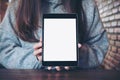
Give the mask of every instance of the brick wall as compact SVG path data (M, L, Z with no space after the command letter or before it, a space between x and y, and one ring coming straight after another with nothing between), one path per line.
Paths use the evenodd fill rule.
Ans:
M107 31L108 32L108 36L110 44L108 53L107 54L103 63L104 67L107 69L115 69L119 70L120 68L120 0L96 0L100 14L101 19L103 23L104 27Z

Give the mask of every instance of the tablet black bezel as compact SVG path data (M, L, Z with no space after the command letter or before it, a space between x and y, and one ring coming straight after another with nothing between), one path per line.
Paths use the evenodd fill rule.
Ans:
M42 60L42 65L45 66L77 66L78 64L78 18L77 14L43 14L42 25L43 25L42 30L42 49L43 47L42 52L43 52L42 57L43 55ZM68 19L71 18L69 19L74 18L76 19L76 45L77 53L75 54L77 54L76 58L77 56L77 61L44 61L44 20L46 17L47 19L50 18L64 18Z

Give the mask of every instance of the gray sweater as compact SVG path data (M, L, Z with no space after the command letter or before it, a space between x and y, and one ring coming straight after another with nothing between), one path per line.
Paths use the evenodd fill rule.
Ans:
M7 10L4 18L1 24L0 25L0 64L2 64L5 68L10 69L40 69L42 65L42 63L38 61L37 60L35 56L33 54L33 45L36 43L32 43L21 40L14 32L15 28L14 26L15 24L15 14L14 14L17 8L18 0L14 0L9 6ZM87 29L86 35L87 33L86 41L82 46L81 50L80 48L79 59L79 67L84 68L91 68L99 66L102 62L105 56L109 45L107 37L106 32L104 29L100 19L99 16L98 10L93 0L83 0L82 3L84 11L87 18ZM45 0L44 6L41 7L43 7L42 12L47 13L68 13L63 9L63 5L61 4L61 0ZM41 27L38 31L38 35L40 35L36 38L40 39L38 38L42 37L42 30ZM49 6L49 7L47 6L48 4ZM58 5L57 7L55 6ZM40 22L41 24L41 21Z

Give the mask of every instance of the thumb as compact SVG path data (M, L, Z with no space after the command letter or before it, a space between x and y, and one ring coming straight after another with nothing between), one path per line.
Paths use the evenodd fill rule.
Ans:
M78 44L78 48L81 48L82 46L79 42Z

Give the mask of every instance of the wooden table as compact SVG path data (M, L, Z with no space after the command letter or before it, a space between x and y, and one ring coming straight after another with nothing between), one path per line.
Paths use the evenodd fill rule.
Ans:
M14 70L0 69L0 80L120 80L120 72L118 71L114 71L98 70L83 70L67 71L58 72L52 71L36 70Z

